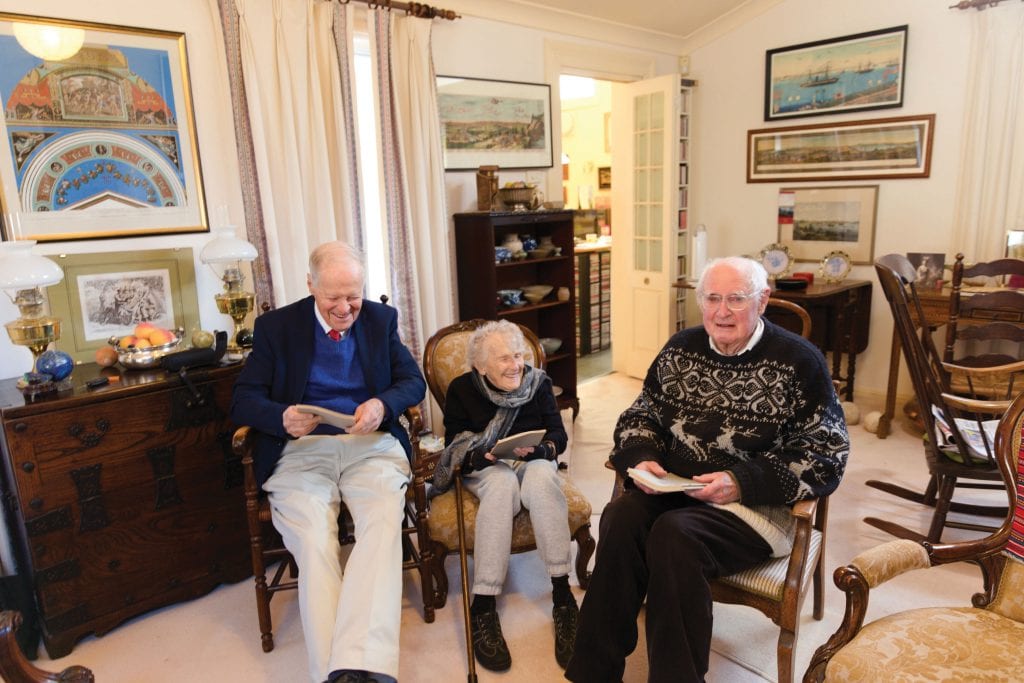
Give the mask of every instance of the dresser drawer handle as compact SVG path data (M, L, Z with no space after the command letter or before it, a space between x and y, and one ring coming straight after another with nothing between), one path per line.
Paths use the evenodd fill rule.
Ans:
M33 472L35 468L35 464L32 462L26 462L21 465L21 468L27 473Z
M13 429L16 433L21 433L25 432L28 428L28 424L24 422L19 422L14 424Z
M40 497L36 497L31 499L28 506L34 510L40 510L43 506L43 501Z
M86 431L85 427L79 423L72 424L68 429L69 435L78 439L83 446L90 448L99 444L102 438L110 428L110 424L108 420L101 418L95 421L96 431Z

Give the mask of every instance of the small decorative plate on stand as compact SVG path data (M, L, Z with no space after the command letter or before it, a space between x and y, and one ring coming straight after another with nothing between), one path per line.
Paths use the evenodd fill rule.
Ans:
M823 259L819 272L826 283L837 283L846 278L852 267L851 257L845 251L830 251Z
M759 261L764 267L770 278L774 279L783 277L789 273L792 265L792 258L787 246L778 243L774 243L765 247L760 253Z

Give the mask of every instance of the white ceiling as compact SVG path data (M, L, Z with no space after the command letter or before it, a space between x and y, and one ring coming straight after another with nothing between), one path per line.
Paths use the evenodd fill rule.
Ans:
M499 21L671 54L684 55L694 48L784 0L436 0L438 6L454 10L463 16Z

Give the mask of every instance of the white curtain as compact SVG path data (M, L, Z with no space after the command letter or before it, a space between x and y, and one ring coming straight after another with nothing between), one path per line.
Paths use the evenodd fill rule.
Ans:
M252 136L259 202L265 225L266 252L274 284L274 300L286 304L308 294L305 278L310 250L322 242L339 239L361 244L354 166L351 161L354 142L344 123L351 118L342 94L347 86L347 74L342 75L333 35L339 30L338 43L351 47L351 7L336 13L334 4L311 0L233 0L238 17L241 66ZM344 26L334 26L336 17Z
M982 261L1004 256L1006 230L1024 228L1024 76L1024 9L1018 3L965 13L964 19L973 22L968 74L969 82L960 157L960 176L958 182L952 237L951 253L963 252L968 261Z

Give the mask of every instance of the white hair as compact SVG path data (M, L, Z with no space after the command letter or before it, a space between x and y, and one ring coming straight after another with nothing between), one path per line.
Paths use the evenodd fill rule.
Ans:
M501 336L512 351L526 354L526 342L523 334L518 325L504 319L495 321L489 321L475 330L469 338L467 349L467 355L471 367L476 368L483 364L486 360L486 340L493 336Z
M768 275L762 264L750 258L741 256L729 256L713 259L708 262L699 277L696 288L696 293L699 298L704 296L706 279L711 271L718 267L727 266L738 272L746 281L748 288L748 293L759 293L768 288Z

